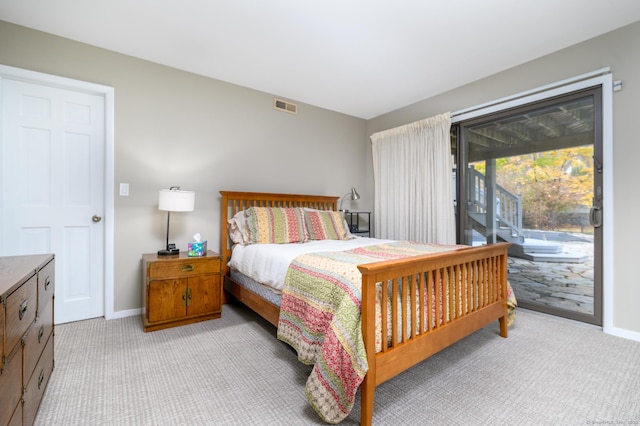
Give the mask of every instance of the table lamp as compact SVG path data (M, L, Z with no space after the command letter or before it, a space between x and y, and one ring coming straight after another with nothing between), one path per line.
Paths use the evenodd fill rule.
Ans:
M157 252L158 255L162 256L179 254L179 250L173 243L169 245L169 235L170 213L173 212L186 212L194 210L195 198L195 193L192 191L181 191L179 186L173 186L168 189L159 190L159 210L163 211L167 211L167 223L166 244L166 248Z

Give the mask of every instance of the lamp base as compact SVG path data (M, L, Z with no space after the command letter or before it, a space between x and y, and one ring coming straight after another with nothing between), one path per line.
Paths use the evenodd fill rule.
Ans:
M158 250L157 254L160 256L176 255L179 254L179 249L175 247L175 244L169 244L166 249L162 250Z

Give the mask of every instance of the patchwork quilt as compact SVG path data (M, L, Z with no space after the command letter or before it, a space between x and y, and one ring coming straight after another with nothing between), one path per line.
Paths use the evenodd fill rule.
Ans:
M368 368L361 329L361 274L356 265L450 250L452 246L404 242L393 242L343 251L306 254L296 257L290 266L285 279L278 329L278 338L292 346L296 350L300 361L314 367L306 383L306 396L313 408L327 423L338 423L348 415L354 404L357 389L363 380Z

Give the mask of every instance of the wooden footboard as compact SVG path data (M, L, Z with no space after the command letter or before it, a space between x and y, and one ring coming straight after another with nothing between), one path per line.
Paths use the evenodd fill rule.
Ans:
M446 252L396 260L365 264L358 267L362 274L362 327L368 364L368 371L361 386L361 425L370 425L372 421L375 387L423 360L496 320L500 321L500 336L507 337L507 249L510 244L503 243L477 247L466 247ZM227 221L238 212L252 206L293 207L308 207L327 210L336 210L338 197L221 191L222 198L221 221L221 250L224 274L234 296L273 324L277 324L278 307L233 283L229 275L228 261L231 255L231 244L228 234ZM376 286L382 286L381 318L391 317L390 325L383 321L380 332L381 350L376 353ZM401 304L387 302L387 297L405 302Z
M398 260L365 264L358 267L362 274L362 327L368 364L368 371L361 386L361 425L370 425L372 420L375 387L380 384L494 321L499 320L501 337L507 337L507 250L510 244L503 243L477 247L467 247L452 251ZM390 324L383 320L380 335L382 340L381 351L376 352L375 342L376 338L376 285L381 286L381 318L391 317ZM401 304L387 303L387 297L405 302ZM386 311L391 305L391 312Z

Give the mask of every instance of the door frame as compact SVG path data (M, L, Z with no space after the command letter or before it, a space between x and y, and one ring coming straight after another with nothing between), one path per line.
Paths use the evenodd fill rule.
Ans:
M602 328L604 332L611 334L618 334L613 325L613 303L614 271L613 264L614 254L613 237L614 231L613 212L614 208L613 197L613 124L613 78L609 67L585 74L503 98L452 113L452 124L511 108L598 85L602 85L602 155L603 171L602 175L603 197L602 203L603 213L603 228L608 232L603 232L602 241Z
M115 91L113 87L43 73L0 64L0 79L10 79L45 86L53 87L90 94L103 96L105 103L104 107L105 139L104 164L104 269L104 313L107 320L116 318L114 310L114 183L114 103Z

